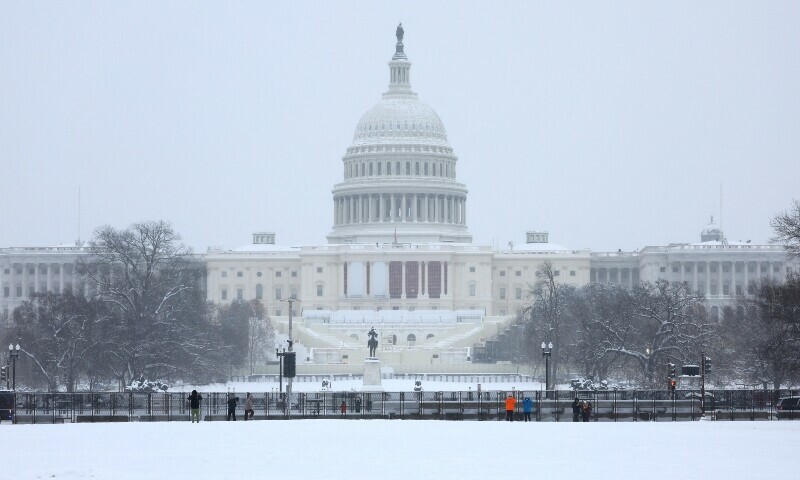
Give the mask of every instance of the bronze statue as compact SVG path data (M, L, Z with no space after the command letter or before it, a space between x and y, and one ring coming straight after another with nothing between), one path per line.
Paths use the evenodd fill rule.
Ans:
M369 356L371 358L375 358L375 354L378 343L377 336L378 338L378 333L374 330L373 326L368 333L369 338L368 345L370 353Z
M400 22L396 30L396 35L398 43L402 43L404 34L404 31L401 23Z

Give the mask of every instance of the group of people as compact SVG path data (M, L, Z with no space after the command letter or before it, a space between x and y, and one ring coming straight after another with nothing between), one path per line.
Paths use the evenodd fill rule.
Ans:
M190 405L190 416L192 423L200 423L200 403L203 398L196 390L193 390L191 394L187 399ZM227 402L227 421L236 421L236 408L240 398L230 393ZM244 407L244 420L253 419L254 413L252 394L248 392L246 395Z
M506 421L514 422L514 412L516 405L517 401L515 397L511 394L509 394L505 401ZM523 413L523 417L525 422L531 421L531 415L533 408L533 401L529 397L525 397L522 401Z
M589 422L590 420L592 411L592 407L591 403L587 400L582 400L576 396L572 403L573 422L580 422L578 421Z
M590 421L592 410L592 404L587 400L582 400L576 396L572 404L573 418L573 422L577 422L581 421L586 422ZM516 405L517 401L513 394L509 393L505 401L506 421L513 422ZM525 422L531 421L531 415L533 408L533 402L529 397L525 397L522 401L523 413L523 417Z

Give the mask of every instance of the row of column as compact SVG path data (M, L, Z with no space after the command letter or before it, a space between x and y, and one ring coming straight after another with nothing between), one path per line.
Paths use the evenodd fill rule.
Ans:
M747 286L751 280L766 278L773 280L783 280L781 262L745 261L717 261L715 262L674 262L673 265L677 265L679 270L679 278L675 278L674 272L672 280L684 282L689 280L686 274L686 266L691 265L692 276L691 283L693 289L703 291L708 295L712 295L711 286L712 277L717 276L715 295L737 295L737 285L741 287L742 293L746 293ZM700 288L698 277L698 265L704 265L704 289ZM742 282L737 284L737 265L742 267ZM749 268L750 264L756 264L751 278ZM724 287L726 279L729 287L728 292L724 294ZM726 274L723 270L725 265L729 265L729 270ZM761 273L761 267L766 264L766 272ZM711 266L716 266L716 272L711 272ZM774 269L777 266L779 270L776 276Z
M334 199L335 205L334 224L341 225L359 223L390 222L425 222L444 223L462 225L466 225L466 196L453 195L418 194L371 194L342 196Z
M22 264L12 264L8 269L8 273L5 273L6 267L0 268L0 283L3 287L2 293L5 298L5 288L8 288L8 297L30 297L30 291L31 280L33 280L33 293L40 293L50 292L55 293L62 293L65 287L65 280L71 280L71 285L77 285L78 281L78 275L73 263L67 264L34 264L24 263ZM65 266L72 266L72 272L68 274L65 273ZM40 274L40 265L45 265L47 271ZM54 290L54 280L58 277L58 288ZM17 269L22 265L22 273L17 273ZM34 274L29 273L32 265L34 269ZM45 284L42 286L42 277L44 277ZM53 272L58 265L58 273Z

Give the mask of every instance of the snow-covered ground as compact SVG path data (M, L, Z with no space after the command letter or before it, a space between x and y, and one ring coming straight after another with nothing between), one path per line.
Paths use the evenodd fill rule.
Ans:
M280 387L278 382L231 382L225 383L196 386L189 385L172 387L169 391L174 392L190 392L193 388L201 392L225 392L229 391L261 393L266 392L278 392ZM422 387L423 391L477 391L478 383L466 382L451 382L422 380ZM539 390L544 386L538 382L492 382L480 384L482 391L509 391L513 390L534 391ZM383 379L382 386L385 392L409 392L414 391L414 380L406 379ZM361 379L332 381L330 391L359 391L364 387ZM293 392L317 392L322 390L321 382L293 382ZM285 391L286 381L282 387ZM568 388L566 385L558 388Z
M780 421L769 422L575 423L469 422L329 419L319 420L229 422L30 425L0 425L3 453L0 468L3 478L18 480L54 478L81 479L256 479L286 477L296 479L532 479L715 479L798 478L800 457L791 452L800 437L800 422Z

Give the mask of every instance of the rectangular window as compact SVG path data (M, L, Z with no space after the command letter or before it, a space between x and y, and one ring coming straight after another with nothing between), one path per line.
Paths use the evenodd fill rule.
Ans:
M503 270L502 270L499 272L499 276L503 277L506 276L506 272Z
M570 277L575 277L576 275L576 271L572 270L570 272Z
M323 271L323 267L319 266L315 268L317 273L322 273Z
M318 297L322 297L323 295L323 286L321 285L317 285L316 288L316 294Z
M555 270L554 272L554 276L560 276L560 272L559 270Z
M723 284L723 295L729 295L730 293L730 286L727 284Z
M59 274L60 272L60 266L58 265L54 265L53 268L53 273L55 274Z
M666 271L666 267L662 267L664 266L660 267L660 271L661 273L665 273Z
M10 296L10 288L6 286L6 287L3 288L3 295L6 299L7 298Z
M239 300L243 300L243 289L239 288L237 290L237 299Z
M520 300L522 297L522 289L518 287L516 288L515 289L515 299Z
M221 271L221 277L225 278L226 276L227 278L227 273L229 272L225 271Z
M436 261L432 261L427 263L428 269L427 280L428 289L427 290L430 299L438 299L441 295L441 262Z
M473 284L469 284L469 296L475 296L476 292L476 286L473 282Z
M742 295L742 286L740 285L736 285L736 295Z
M279 278L280 277L282 276L282 272L280 271L276 271L275 274L275 276Z
M16 297L22 297L22 286L20 285L19 284L16 288Z
M296 299L297 297L297 289L295 288L291 288L290 293L290 295L292 299Z
M238 271L237 273L237 277L241 278L243 277L243 273L242 271Z
M673 265L672 270L673 273L677 273L679 272L679 268L677 264L675 265Z
M395 299L400 298L402 293L402 262L398 261L391 261L389 264L390 298Z
M282 316L282 310L278 308L276 308L275 311L275 315L278 316Z
M521 276L521 272L522 271L518 270L516 271L515 272L515 276L519 277Z
M779 273L780 271L780 265L774 265L773 270L774 273Z
M506 310L504 309L500 309L500 315L506 315Z
M292 271L291 273L291 277L295 277L296 279L297 275L297 271Z
M275 291L275 300L281 300L282 298L281 292L281 288L276 288Z
M419 262L405 262L405 284L406 298L417 298L419 285Z
M221 292L221 299L223 300L227 300L227 293L228 295L227 289L222 289Z
M10 274L10 270L9 268L5 268L4 270L4 274L8 275Z
M501 300L502 300L506 299L506 289L502 287L501 287L499 291L499 295Z
M475 268L476 267L473 266L469 267L469 271L470 273L474 273L475 272Z

